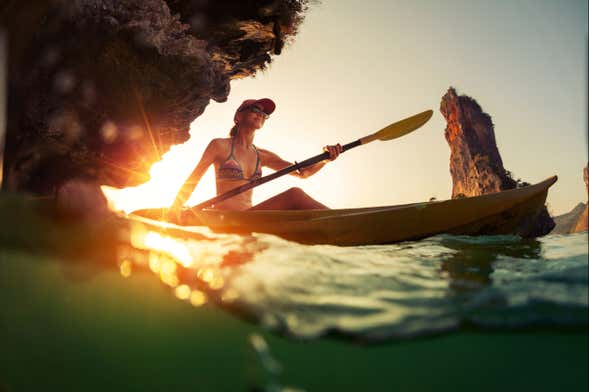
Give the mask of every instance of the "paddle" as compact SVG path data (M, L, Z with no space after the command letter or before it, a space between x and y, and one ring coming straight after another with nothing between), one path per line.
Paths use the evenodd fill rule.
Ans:
M355 141L342 146L342 152L344 152L358 146L366 144L376 140L386 141L395 139L411 132L419 128L429 120L433 114L433 110L428 110L421 113L391 124L375 133L364 137ZM191 207L191 209L202 209L224 200L228 199L241 193L294 171L313 165L329 158L329 152L323 153L292 165L268 175L249 182L243 185Z

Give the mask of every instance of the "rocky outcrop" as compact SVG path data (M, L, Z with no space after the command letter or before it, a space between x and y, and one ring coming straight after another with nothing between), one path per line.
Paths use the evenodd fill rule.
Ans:
M588 229L589 211L587 207L586 205L586 207L581 215L580 215L578 220L575 226L571 229L571 233L575 233L587 231Z
M149 165L172 145L188 139L190 123L203 112L210 100L225 101L230 91L230 80L252 75L267 66L273 55L279 54L287 41L294 36L306 10L307 0L220 0L216 1L188 0L36 0L24 1L8 0L0 3L0 25L8 37L8 79L7 128L3 182L3 189L44 194L54 193L65 181L80 179L116 186L127 186L146 181Z
M450 162L450 171L453 183L452 198L475 196L502 191L528 185L520 180L514 180L510 172L505 169L496 144L494 129L491 117L483 111L479 104L472 98L465 95L458 95L455 89L451 87L441 99L440 110L447 123L445 137L451 149ZM537 215L526 220L525 226L517 233L525 237L532 237L547 234L554 226L554 222L548 213L545 207Z
M580 217L586 209L586 203L578 203L572 210L567 213L552 217L555 223L555 227L549 234L565 234L570 233L572 229L576 224L579 220Z
M584 210L579 217L576 223L572 228L570 232L575 233L589 230L588 229L589 223L589 201L586 205ZM589 198L589 162L588 165L584 168L583 173L584 180L586 185L588 196L588 200Z
M440 109L447 122L445 137L451 149L450 164L450 170L453 182L452 197L467 196L473 196L515 188L517 184L505 170L496 143L493 124L490 116L484 112L475 100L465 95L458 96L454 88L450 88L442 99Z

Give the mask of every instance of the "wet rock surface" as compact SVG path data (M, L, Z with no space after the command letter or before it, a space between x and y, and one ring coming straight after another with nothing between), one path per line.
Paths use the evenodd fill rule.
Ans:
M266 67L272 56L281 53L284 43L294 36L306 10L306 0L201 1L125 0L42 0L24 2L9 0L0 4L0 24L8 38L7 128L3 182L3 189L44 195L55 193L65 182L78 178L115 186L130 186L146 181L148 167L174 144L187 141L190 123L202 113L211 100L222 102L228 98L231 79L249 76Z
M475 99L465 95L458 95L455 89L450 87L441 100L440 110L446 121L445 137L451 150L450 161L450 171L453 183L452 198L477 196L511 189L528 184L519 180L514 180L509 172L504 167L496 142L493 122L490 115L484 112ZM554 222L545 207L534 216L529 218L518 234L527 237L544 235L554 228Z

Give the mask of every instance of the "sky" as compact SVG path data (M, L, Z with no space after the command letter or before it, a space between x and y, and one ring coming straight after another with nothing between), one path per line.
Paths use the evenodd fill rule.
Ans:
M444 137L445 121L439 110L441 98L450 86L474 98L493 119L497 143L505 168L524 181L535 183L556 174L560 179L548 194L549 211L554 214L568 212L579 202L587 202L587 194L581 173L588 160L587 121L587 1L519 0L515 1L449 0L391 1L325 0L312 6L296 37L266 70L251 78L232 81L228 102L210 104L203 115L192 124L190 145L196 162L210 138L227 136L236 107L245 99L271 97L277 104L276 111L256 135L255 144L275 152L287 160L299 161L320 153L323 145L349 142L374 132L391 123L427 109L434 109L434 116L424 127L402 138L386 142L375 142L350 150L312 177L302 180L287 176L256 188L253 203L259 202L292 186L300 186L312 196L332 208L342 208L401 204L429 200L432 196L440 200L450 198L452 185L449 169L450 149ZM192 196L192 203L214 196L213 174L211 170Z
M255 188L254 203L260 202L292 186L299 186L312 196L332 208L345 208L402 204L450 197L452 184L449 168L450 149L444 137L445 121L439 110L440 100L450 86L474 98L493 119L497 143L505 168L524 181L534 183L556 174L560 179L550 190L548 198L549 211L554 215L565 213L588 198L581 171L588 161L587 79L588 34L587 1L579 0L420 0L411 2L396 0L323 0L312 5L297 35L267 69L253 77L232 81L229 99L223 103L212 102L191 127L191 138L187 144L172 148L185 158L180 159L169 154L152 171L152 178L170 178L170 171L188 176L210 139L227 135L232 123L234 111L244 99L270 97L277 103L277 109L256 136L255 145L271 150L290 161L300 161L320 153L325 144L347 143L372 133L391 123L427 109L435 110L432 119L419 130L394 141L372 143L350 150L310 178L302 180L287 176ZM213 173L208 171L189 202L194 203L213 197L215 192ZM170 198L180 184L159 184L144 188L136 200L146 200L167 190ZM0 109L0 133L4 127L4 119ZM4 108L4 96L0 96L0 108Z

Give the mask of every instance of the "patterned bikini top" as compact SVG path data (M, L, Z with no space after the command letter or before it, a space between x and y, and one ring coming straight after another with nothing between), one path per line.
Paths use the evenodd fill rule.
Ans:
M245 178L240 162L233 156L235 139L232 137L231 151L229 155L226 159L220 166L217 172L217 179L224 180L233 180L231 181L244 180L249 181L257 179L262 176L262 171L260 165L260 159L259 152L253 144L252 146L256 152L257 158L256 166L253 175L249 178Z

